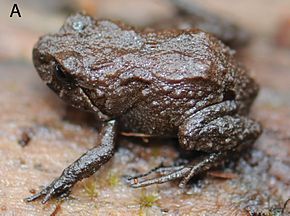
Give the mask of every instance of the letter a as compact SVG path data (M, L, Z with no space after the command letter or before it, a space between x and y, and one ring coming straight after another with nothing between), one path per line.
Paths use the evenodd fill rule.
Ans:
M18 4L14 4L11 11L10 16L11 17L12 17L14 13L18 14L18 17L21 17L20 11L17 5Z

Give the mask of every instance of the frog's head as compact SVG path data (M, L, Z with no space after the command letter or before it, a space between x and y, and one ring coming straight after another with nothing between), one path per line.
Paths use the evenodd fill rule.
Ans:
M95 21L91 17L80 14L74 15L76 16L69 17L58 33L46 35L40 38L34 47L33 52L33 63L41 78L50 88L64 100L75 107L96 113L101 119L106 117L99 110L98 105L98 98L102 98L102 92L95 87L96 83L93 82L93 76L90 72L91 59L88 53L92 51L88 48L89 42L84 32L86 27L88 32ZM92 94L95 98L90 98Z

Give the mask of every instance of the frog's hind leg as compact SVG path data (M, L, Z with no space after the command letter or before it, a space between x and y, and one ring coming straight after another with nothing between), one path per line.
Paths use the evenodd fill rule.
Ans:
M261 128L258 123L246 117L236 114L237 107L235 101L225 101L206 108L196 113L185 121L179 128L179 132L178 136L181 147L187 150L196 150L209 153L197 161L199 162L191 162L175 170L172 168L171 172L158 177L141 181L137 177L130 186L135 187L140 187L155 184L159 184L177 179L182 178L179 186L182 187L193 177L212 168L221 164L226 160L254 142L261 133Z

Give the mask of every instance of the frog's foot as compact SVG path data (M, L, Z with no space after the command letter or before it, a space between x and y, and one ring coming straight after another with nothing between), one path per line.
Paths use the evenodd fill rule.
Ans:
M109 159L113 156L116 136L117 132L117 123L114 119L110 121L106 122L105 121L101 135L100 145L89 150L73 163L64 170L60 177L56 179L48 186L36 194L29 197L24 200L30 202L44 196L42 203L44 204L49 200L54 197L63 197L69 194L71 189L76 182L83 179L88 177L95 173L102 165L109 161Z
M195 163L189 163L185 165L166 167L157 167L144 174L139 175L134 177L131 177L127 180L130 180L130 186L134 188L142 187L154 184L160 184L182 178L181 183L180 181L179 187L184 187L189 180L200 173L205 171L220 164L226 156L227 153L217 152L219 153L213 153L206 156L202 158L199 162ZM161 175L161 176L149 179L142 180L141 178L148 176L153 173L157 173Z
M57 197L62 198L66 197L70 194L71 188L74 184L75 182L74 180L70 178L66 178L63 176L59 177L61 178L56 179L49 185L43 189L39 192L31 196L24 199L25 201L30 202L35 200L39 198L40 197L44 196L43 201L42 199L41 203L44 204L49 200L54 197Z

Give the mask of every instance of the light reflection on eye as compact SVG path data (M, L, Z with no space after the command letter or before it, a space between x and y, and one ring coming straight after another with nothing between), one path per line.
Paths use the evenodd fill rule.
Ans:
M66 73L62 66L60 64L56 63L54 72L57 79L62 82L67 84L71 84L74 83L74 79L73 78L70 74Z

